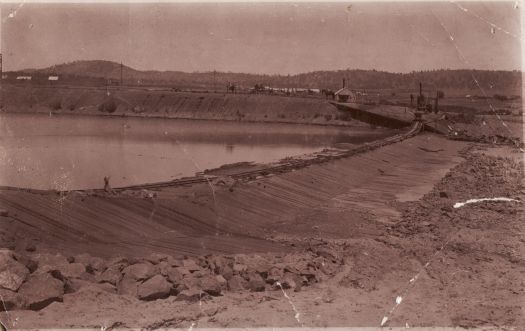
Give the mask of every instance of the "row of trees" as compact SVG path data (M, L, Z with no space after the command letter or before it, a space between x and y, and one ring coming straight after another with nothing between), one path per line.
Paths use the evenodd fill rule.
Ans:
M455 88L456 89L476 89L480 87L484 89L495 89L502 90L519 89L521 86L521 72L517 71L461 70L442 70L422 71L407 73L391 73L382 71L368 70L346 70L342 71L322 71L297 75L289 78L293 82L298 82L302 81L312 85L334 88L340 87L342 83L342 77L348 78L346 85L352 88L377 89L412 89L418 86L419 82L423 82L426 87L437 89Z
M265 86L327 89L338 90L342 85L342 79L347 78L347 86L354 89L413 89L422 81L426 87L433 89L476 89L480 87L487 90L499 91L506 90L521 90L521 71L464 70L439 70L421 71L406 73L394 73L372 70L354 70L318 71L294 75L267 75L221 72L199 72L189 73L173 71L139 71L110 61L78 61L71 63L54 66L50 68L35 71L31 73L51 73L61 75L80 76L119 80L122 71L124 80L127 84L140 82L148 84L201 86L207 88L211 88L217 83L236 82L237 87L252 87L263 82Z

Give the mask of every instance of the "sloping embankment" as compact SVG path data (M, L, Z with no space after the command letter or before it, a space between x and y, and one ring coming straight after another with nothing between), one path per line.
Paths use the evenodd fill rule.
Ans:
M329 102L341 111L347 113L352 118L367 123L384 127L397 129L406 127L412 123L414 119L414 114L405 107L389 106L379 105L375 106L353 103L349 103Z
M348 114L341 112L321 98L310 98L247 94L199 93L164 91L156 91L144 89L111 90L88 88L82 88L18 87L4 84L1 89L0 110L7 112L35 112L77 114L151 117L218 120L295 123L308 124L335 125L366 125L352 119Z
M362 195L371 199L395 200L395 196L418 188L423 192L432 187L433 181L438 179L459 160L457 156L463 144L428 135L422 135L366 153L309 166L300 170L237 184L232 187L202 183L189 187L163 188L157 190L155 199L124 193L112 196L71 193L65 196L52 193L38 194L20 191L0 191L0 207L9 211L9 220L2 223L8 227L3 230L3 241L23 245L34 240L37 246L65 249L71 252L85 252L102 256L121 254L146 255L153 251L175 254L189 254L287 251L291 248L265 239L277 230L296 229L295 236L312 235L312 228L308 227L301 231L297 224L303 217L328 201L349 192L366 188L368 194ZM326 224L328 231L337 236L347 236L349 230L347 220L319 220L317 224ZM428 152L439 148L443 150L437 152Z

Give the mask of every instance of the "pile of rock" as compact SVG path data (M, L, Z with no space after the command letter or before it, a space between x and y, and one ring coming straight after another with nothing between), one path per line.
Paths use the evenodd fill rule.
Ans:
M186 257L177 258L167 255L153 254L146 258L136 259L117 257L108 260L84 254L66 258L60 254L34 253L23 255L7 250L0 250L0 293L4 310L25 309L39 310L56 301L62 302L64 295L78 291L83 287L94 286L101 290L116 294L132 296L141 300L153 300L176 296L177 300L197 301L210 296L218 296L230 291L259 291L289 289L300 291L302 287L318 282L336 273L343 261L329 249L317 249L306 253L298 253L281 256L269 255L242 255L224 256L212 255L198 258Z
M53 277L51 273L43 272L36 272L37 268L37 264L32 260L17 256L11 250L2 249L0 252L0 292L1 300L0 305L2 309L7 310L21 308L28 308L36 310L40 309L55 301L60 301L64 293L64 287L61 281Z
M519 137L511 137L504 135L496 134L492 135L478 134L472 134L465 130L461 130L457 131L452 131L447 134L448 138L452 140L457 140L475 142L488 144L499 145L509 145L514 146L518 148L523 148L524 144Z
M450 226L458 226L462 224L472 228L487 220L496 221L484 212L477 214L476 222L469 221L474 210L481 209L490 209L497 210L499 214L516 213L516 209L496 202L487 202L476 204L467 208L454 208L455 203L467 201L473 197L507 197L518 200L522 199L523 178L524 168L522 163L510 158L491 156L477 153L465 154L466 160L452 169L435 185L434 189L418 201L403 202L403 216L400 221L393 225L389 231L391 235L402 237L421 234L427 234L436 237L450 232Z

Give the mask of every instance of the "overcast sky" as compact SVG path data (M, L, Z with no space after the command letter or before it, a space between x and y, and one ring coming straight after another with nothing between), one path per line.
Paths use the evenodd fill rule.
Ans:
M5 71L26 68L41 68L70 61L100 59L120 62L140 70L220 71L291 74L318 70L351 69L374 69L395 72L443 68L521 69L520 10L513 7L515 2L441 3L358 3L293 4L249 3L237 4L48 4L2 5L2 40L3 65Z

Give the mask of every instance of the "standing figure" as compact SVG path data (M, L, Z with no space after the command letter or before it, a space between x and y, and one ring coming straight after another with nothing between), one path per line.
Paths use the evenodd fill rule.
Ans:
M236 90L236 87L234 83L232 83L228 82L227 87L226 85L227 93L230 93L235 94Z
M111 186L110 188L109 181L110 177L106 176L104 178L104 191L109 192L111 191Z

